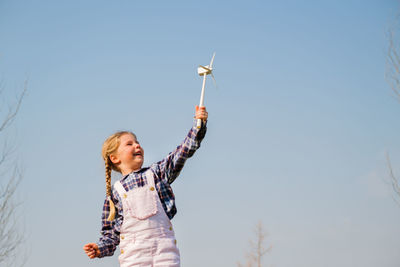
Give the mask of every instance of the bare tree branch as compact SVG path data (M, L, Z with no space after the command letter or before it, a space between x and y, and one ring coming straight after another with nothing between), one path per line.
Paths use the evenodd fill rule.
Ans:
M27 90L27 86L28 80L25 80L24 86L22 91L20 95L17 99L16 103L13 105L9 106L9 109L5 117L0 125L0 132L4 131L7 127L11 125L15 118L19 110L22 103L22 101L25 95Z
M263 229L263 225L261 221L259 221L256 226L254 230L255 237L255 241L251 240L249 241L250 245L250 251L246 253L246 258L247 260L245 265L242 265L240 262L236 264L239 267L251 267L255 266L260 267L262 266L262 260L265 254L271 250L273 246L265 247L265 245L264 245L267 234Z
M390 30L388 33L389 45L387 60L386 74L385 74L387 82L388 82L391 87L392 90L395 94L398 100L400 101L400 59L397 46L396 47L395 41L394 30Z
M386 158L388 166L389 171L390 181L391 187L392 187L395 194L396 195L392 198L394 199L396 203L400 205L400 185L399 180L394 174L390 159L390 158L387 152L386 154Z
M386 70L385 75L387 81L391 87L392 91L395 93L397 100L400 100L400 58L399 43L396 34L399 30L399 26L400 16L396 16L396 23L388 32L388 38L389 44L387 58ZM392 188L394 193L394 199L400 206L400 192L399 179L395 176L390 160L388 153L386 153L386 157L389 170L390 182Z
M1 188L0 203L0 244L0 263L7 259L16 252L16 248L21 244L23 240L23 236L18 230L18 222L17 217L15 213L15 209L18 205L15 201L13 196L14 196L17 188L22 178L22 175L16 166L13 172L12 176L5 187Z
M8 106L8 110L4 112L0 112L1 119L0 124L0 135L2 142L0 153L0 266L24 266L26 259L22 248L22 254L20 247L24 240L23 230L21 232L21 222L17 212L18 203L16 201L16 192L23 177L22 173L16 162L14 155L15 148L7 139L7 129L14 121L20 109L22 102L27 90L27 79L21 92L17 97L15 102ZM0 82L0 95L5 92L3 82Z

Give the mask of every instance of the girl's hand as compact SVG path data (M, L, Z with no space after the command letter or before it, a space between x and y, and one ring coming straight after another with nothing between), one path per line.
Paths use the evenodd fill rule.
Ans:
M200 119L204 121L207 121L208 117L208 112L207 112L205 107L204 106L200 107L196 105L196 110L195 117L196 119Z
M93 258L101 256L100 255L100 251L97 244L95 243L87 243L83 248L83 249L89 258L93 259Z

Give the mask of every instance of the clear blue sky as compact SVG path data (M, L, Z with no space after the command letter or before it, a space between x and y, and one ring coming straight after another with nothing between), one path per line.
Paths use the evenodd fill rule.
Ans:
M260 219L270 235L266 242L274 247L265 258L264 266L289 267L398 267L400 262L400 206L394 202L390 188L385 182L388 177L384 151L390 151L394 168L400 176L400 104L394 97L384 78L388 42L385 35L399 11L398 1L147 1L22 1L0 0L0 73L11 97L29 76L28 93L15 123L9 132L18 144L16 154L26 172L19 192L27 236L25 246L30 251L26 266L99 266L118 266L117 257L91 261L82 253L84 243L98 241L101 209L105 194L104 169L100 154L102 142L115 131L125 129L135 132L144 148L146 165L162 158L179 144L191 126L195 106L199 100L202 79L196 75L197 64L207 64L215 50L215 74L219 89L208 82L205 103L209 112L208 132L201 148L188 163L173 186L177 200L178 214L173 220L184 267L229 267L243 260L253 228Z

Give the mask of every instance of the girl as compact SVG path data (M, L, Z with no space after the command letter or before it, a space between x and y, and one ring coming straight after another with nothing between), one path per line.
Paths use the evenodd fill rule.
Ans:
M119 262L121 267L142 266L157 266L180 267L180 255L176 243L174 232L170 221L176 213L175 198L170 185L178 176L187 158L191 157L198 148L206 132L206 125L208 114L205 107L196 107L195 123L182 143L164 159L146 168L142 168L144 156L144 151L134 134L130 132L118 132L109 137L103 144L102 155L105 162L107 195L103 208L101 237L98 243L88 243L83 248L89 258L100 258L113 255L117 245L120 246ZM121 173L123 177L111 188L111 169ZM200 128L196 127L198 118L202 120Z

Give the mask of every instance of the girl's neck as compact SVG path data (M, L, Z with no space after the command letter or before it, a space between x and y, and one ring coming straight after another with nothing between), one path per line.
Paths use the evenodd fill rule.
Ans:
M142 168L140 167L138 168L121 168L121 173L124 177L125 176L133 172L136 172L140 170Z

